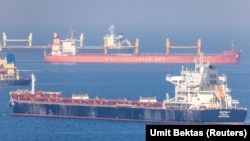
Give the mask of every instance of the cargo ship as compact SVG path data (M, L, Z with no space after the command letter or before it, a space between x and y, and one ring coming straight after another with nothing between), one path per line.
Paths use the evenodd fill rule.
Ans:
M43 55L44 52L47 48L47 46L37 46L39 45L28 47L29 46L19 45L9 45L5 47L2 47L2 52L5 53L11 52L15 54L34 54L34 53Z
M44 53L44 61L50 63L151 63L174 64L191 64L195 62L193 61L199 60L201 52L202 54L201 47L201 39L198 39L197 45L191 46L176 46L170 45L170 40L166 38L166 53L162 54L153 54L139 53L139 38L135 39L135 44L133 45L126 39L120 33L117 37L113 32L114 27L112 24L109 29L110 33L104 37L104 42L103 47L98 47L96 48L92 47L78 48L76 45L78 40L74 39L68 40L60 40L55 33L50 51ZM204 62L208 62L214 64L238 64L240 59L241 51L234 51L234 46L232 46L232 49L219 54L203 54ZM170 53L171 48L197 48L197 53L191 54ZM87 52L87 49L92 50ZM83 39L83 37L80 38Z
M19 53L21 54L26 53L38 53L43 54L46 48L46 46L40 45L33 45L33 35L31 32L28 37L29 38L16 39L12 38L8 38L6 33L4 32L3 31L3 36L0 47L0 51L4 52L5 53L11 52L16 54Z
M46 49L45 54L49 54L52 56L70 56L78 54L104 54L104 51L102 46L83 46L84 35L85 34L81 33L79 39L74 38L74 31L71 27L70 29L70 38L66 38L65 40L61 40L58 36L57 33L54 33L54 37L52 45L49 45ZM114 54L118 54L122 53L129 54L133 53L134 49L135 46L131 45L130 41L128 39L124 38L123 33L119 33L117 36L114 31L115 27L116 26L112 25L109 28L109 32L104 37L105 42L106 40L106 48L109 53Z
M6 57L0 59L0 86L7 86L24 85L30 85L31 81L31 77L26 77L20 76L19 72L15 64L15 55L11 53L8 53L6 56Z
M176 124L198 124L244 124L247 114L247 108L240 106L240 102L232 97L230 89L227 84L227 77L223 74L218 74L217 70L214 66L207 63L199 62L201 63L195 63L195 69L182 68L181 72L179 76L166 75L166 81L173 84L175 87L175 92L172 98L167 92L166 97L163 101L157 101L156 96L148 97L140 97L139 100L129 100L125 99L121 100L100 98L90 98L88 94L74 94L70 97L63 97L61 92L40 91L36 91L35 86L35 77L32 73L32 86L31 90L25 89L23 90L9 91L10 98L9 105L12 109L12 115L17 116L55 117L58 118L78 118L87 119L110 120L132 121L153 122Z

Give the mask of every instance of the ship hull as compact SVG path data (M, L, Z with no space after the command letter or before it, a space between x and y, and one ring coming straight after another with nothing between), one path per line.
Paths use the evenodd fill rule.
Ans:
M46 48L42 46L37 46L27 47L23 46L19 46L17 47L4 47L2 48L2 52L9 53L9 52L17 54L30 53L39 53L43 54Z
M172 55L154 54L156 55L148 54L133 55L129 54L115 54L111 55L111 54L107 55L99 54L77 54L79 55L71 56L57 56L45 55L44 57L44 61L50 63L152 63L173 64L181 64L185 63L186 64L188 63L193 64L194 62L199 60L200 56L196 55L185 54L181 55L181 54ZM239 62L240 56L240 52L225 52L227 53L217 54L204 54L203 56L203 60L206 64L208 62L212 64L238 64Z
M80 118L96 119L113 120L120 120L135 121L152 122L175 123L204 123L235 124L239 124L244 123L247 114L247 110L243 109L219 109L187 110L173 109L151 108L139 108L123 106L104 106L73 104L46 103L38 102L39 103L27 102L20 102L16 101L10 105L12 105L13 115L24 116L36 116L47 117Z
M1 80L0 82L0 86L11 86L22 85L26 86L30 85L31 81L31 79L24 79L20 80Z

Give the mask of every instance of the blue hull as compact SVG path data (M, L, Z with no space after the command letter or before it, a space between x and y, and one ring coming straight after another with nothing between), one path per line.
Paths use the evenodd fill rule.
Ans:
M3 49L2 47L2 52L7 53L12 52L10 53L19 54L25 54L34 53L38 53L43 54L45 50L45 47L29 47L31 48L25 47L15 47L17 48L13 47L9 48L10 47L4 47Z
M188 110L166 109L138 108L114 106L109 107L105 106L77 105L78 104L72 105L51 103L45 102L47 103L40 103L14 102L12 105L13 115L31 116L54 117L77 118L101 119L110 120L118 120L141 121L152 122L175 123L223 123L221 124L228 123L226 124L235 123L244 123L247 115L247 109L216 109L194 110Z
M23 79L19 80L4 80L0 81L0 86L11 86L22 85L26 86L30 85L31 81L31 79Z

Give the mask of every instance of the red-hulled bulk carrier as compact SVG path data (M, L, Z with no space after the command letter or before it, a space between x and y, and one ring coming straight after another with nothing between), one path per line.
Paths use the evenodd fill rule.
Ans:
M82 40L77 40L72 38L65 40L60 40L55 33L54 37L53 42L50 53L46 52L44 56L44 61L50 63L153 63L174 64L193 63L198 60L199 60L201 52L201 39L198 39L197 45L191 46L171 46L169 39L166 39L166 54L147 54L139 53L139 39L135 39L135 45L131 45L131 43L126 39L124 39L122 33L116 36L113 31L114 27L112 24L109 29L110 33L104 37L104 46L100 48L89 48L79 47L81 48L76 47L77 42L80 41L82 45ZM236 51L232 49L232 50L228 51L218 54L203 54L204 62L208 62L214 64L235 64L239 63L240 55L240 51ZM174 54L170 53L170 48L197 48L197 54ZM81 35L79 39L83 39L83 35Z

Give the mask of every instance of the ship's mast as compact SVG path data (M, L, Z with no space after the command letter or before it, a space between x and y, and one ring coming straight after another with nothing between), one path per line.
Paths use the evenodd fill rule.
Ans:
M232 51L233 51L235 47L235 43L234 45L235 41L233 39L232 41Z
M34 74L32 72L31 76L32 80L32 87L31 94L35 94L35 83L36 79Z
M203 66L204 60L203 61L204 58L203 53L201 53L200 58L200 65Z
M70 39L73 39L74 37L74 31L72 27L70 25Z
M112 25L109 27L110 35L114 35L114 30L115 26L113 25Z
M199 57L199 61L195 60L195 71L197 71L202 67L204 66L204 56L202 51Z

